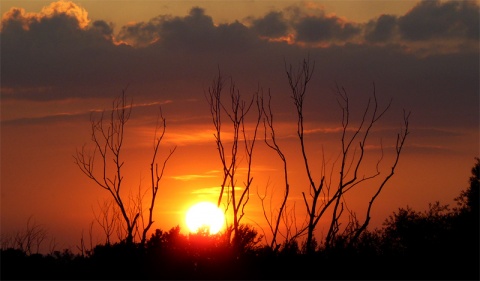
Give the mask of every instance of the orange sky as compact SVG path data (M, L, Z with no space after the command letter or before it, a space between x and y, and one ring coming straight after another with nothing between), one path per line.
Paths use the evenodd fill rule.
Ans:
M292 190L289 205L295 206L299 223L303 220L305 208L300 192L308 192L296 132L294 110L284 70L284 60L295 65L308 54L316 66L305 106L308 148L315 169L320 170L319 151L322 143L329 169L339 151L339 134L334 130L341 125L341 113L333 93L335 83L345 86L352 100L352 110L357 121L375 84L380 106L392 99L392 106L372 134L367 164L374 163L379 151L376 147L382 138L386 156L382 171L387 172L391 164L391 146L402 125L403 108L411 112L409 135L396 172L374 205L371 227L378 227L392 212L407 206L423 211L434 201L453 205L453 199L467 186L474 157L479 156L478 43L478 2L440 2L394 1L391 6L382 1L353 1L301 3L260 1L246 2L180 2L179 6L167 1L80 1L39 12L49 1L2 1L1 92L1 235L10 235L23 228L30 216L49 231L49 240L54 237L59 249L78 246L82 232L86 233L98 207L108 195L85 177L74 163L72 156L79 147L90 141L89 112L110 108L112 100L128 85L127 93L134 101L132 117L127 126L125 149L125 183L132 191L149 186L149 166L156 113L160 104L168 124L160 157L177 145L177 149L168 163L157 200L154 228L167 230L178 224L185 230L185 210L199 200L217 201L222 168L215 145L214 128L204 94L220 68L226 77L232 77L246 98L260 86L265 90L270 89L280 143L287 157ZM275 153L264 145L262 127L253 162L253 184L245 222L267 230L257 192L263 193L267 185L277 196L281 194L281 163ZM351 194L350 207L361 213L372 193ZM439 9L454 16L455 24L449 18L435 17ZM95 225L94 243L104 241L100 229ZM23 14L4 14L12 7L25 8ZM292 39L289 43L280 40L288 35ZM190 10L194 5L205 9Z
M334 13L341 17L345 17L351 20L360 21L366 21L382 13L403 14L420 1L415 0L403 1L290 1L228 1L210 1L206 0L202 1L165 1L161 0L145 1L80 1L74 2L86 9L90 17L94 20L100 19L113 22L118 26L122 26L130 22L146 21L162 13L183 16L187 15L189 10L193 6L199 6L205 8L212 17L219 23L229 22L233 19L241 20L245 18L253 16L258 17L262 16L268 11L273 9L280 10L288 7L295 3L304 3L313 9L322 9L329 13ZM0 9L2 14L7 11L12 7L22 7L28 12L38 12L42 7L50 5L51 1L45 0L30 1L14 0L3 0Z

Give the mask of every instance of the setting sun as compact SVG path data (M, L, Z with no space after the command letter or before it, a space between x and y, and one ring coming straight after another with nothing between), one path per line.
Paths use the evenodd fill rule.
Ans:
M188 227L191 232L197 232L200 228L205 227L208 229L211 234L215 234L219 232L223 226L225 221L223 212L215 204L208 202L200 202L189 209L186 215L186 223Z

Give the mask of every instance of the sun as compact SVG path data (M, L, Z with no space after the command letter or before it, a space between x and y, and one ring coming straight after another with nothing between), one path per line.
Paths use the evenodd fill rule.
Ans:
M216 205L210 202L200 202L191 207L187 212L186 217L186 223L191 232L197 232L200 228L204 227L208 229L210 234L215 234L219 232L222 228L225 222L224 214Z

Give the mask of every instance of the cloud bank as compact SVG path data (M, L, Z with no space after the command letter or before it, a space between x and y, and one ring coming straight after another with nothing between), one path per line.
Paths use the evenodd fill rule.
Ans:
M425 106L417 110L448 122L446 115L454 114L461 107L470 114L478 107L478 85L479 4L474 1L422 1L404 15L383 14L367 22L354 22L306 5L295 5L283 10L271 11L258 18L250 17L218 25L202 7L192 7L187 16L159 15L145 22L132 23L122 27L114 34L114 24L101 20L91 21L86 10L73 2L60 1L52 3L38 13L26 13L22 8L13 8L3 15L1 23L2 80L2 99L50 101L72 98L110 97L129 84L136 86L136 95L150 99L171 100L199 98L214 77L219 67L226 75L245 84L243 88L249 90L260 86L271 89L274 94L288 98L288 86L285 81L284 62L295 63L308 55L317 65L315 74L319 82L312 86L312 92L331 92L333 83L338 82L350 89L362 89L357 91L371 93L373 81L390 97L394 97L402 107L415 107L419 104ZM320 94L314 94L312 100L320 100Z

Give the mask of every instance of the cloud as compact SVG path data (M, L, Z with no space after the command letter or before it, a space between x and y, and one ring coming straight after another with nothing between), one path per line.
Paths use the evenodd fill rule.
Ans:
M80 28L86 28L89 24L88 12L83 8L70 1L56 1L58 2L53 2L49 5L45 7L38 13L26 13L24 9L20 8L12 8L2 16L2 30L8 30L12 28L17 29L29 29L31 25L46 19L51 19L59 17L65 17L75 22L75 24Z
M219 195L221 190L221 187L209 187L207 188L202 188L196 189L190 193L194 194L198 194L215 195Z
M92 25L92 30L94 30L100 34L102 34L106 40L107 39L109 41L113 41L113 25L106 22L105 21L97 20L98 21L94 21Z
M372 80L378 85L378 95L387 100L394 97L394 105L411 111L426 125L439 122L451 125L457 122L473 125L478 121L469 112L478 112L478 41L475 48L459 43L457 48L451 48L447 40L470 41L478 27L472 13L479 5L473 2L422 2L404 15L382 15L363 24L329 14L317 7L311 11L307 6L294 6L282 11L271 11L259 18L250 18L244 22L236 20L226 23L217 23L200 7L193 7L186 16L159 15L146 22L133 23L121 28L118 34L113 34L113 24L101 20L89 21L87 12L77 5L60 2L38 13L28 13L16 7L2 17L0 50L2 54L1 88L3 100L57 101L72 98L111 98L116 96L128 85L133 99L147 102L170 100L174 102L164 108L171 111L170 120L186 114L195 119L209 113L203 95L220 67L223 76L233 78L243 95L249 95L261 87L271 90L274 113L280 118L291 118L283 114L291 109L290 93L285 75L284 62L294 64L308 55L317 63L304 110L317 114L322 120L330 122L338 120L338 107L331 89L336 82L347 88L354 106L370 97ZM436 29L414 35L404 26L418 22L420 27L426 25L420 17L423 12L447 32L445 37ZM188 136L181 132L176 137L188 140ZM289 37L289 41L273 41L277 38ZM199 105L206 109L200 114ZM459 120L452 120L451 115L457 116ZM443 45L446 52L438 52ZM421 39L423 45L414 45ZM194 99L198 102L181 102ZM437 15L431 11L443 11Z
M218 196L220 194L221 188L220 186L216 187L212 187L195 189L195 190L191 192L192 194L209 195L216 195ZM235 192L240 192L244 190L244 188L239 186L235 186ZM228 187L225 187L224 189L224 193L225 195L231 192Z
M6 120L2 120L0 123L3 126L11 126L34 125L40 125L44 126L47 125L51 125L54 123L70 123L78 121L82 121L88 118L88 114L84 113L75 113L65 112L63 113L51 114L47 115L32 117L19 118Z
M157 17L152 19L148 22L132 23L122 27L117 37L118 41L123 41L129 44L141 47L145 47L157 41L160 37L159 33L160 26L163 20L163 17Z
M447 129L443 128L423 127L415 127L414 130L416 135L422 137L430 137L435 138L444 137L459 137L463 135L463 133L459 128Z
M102 78L97 72L105 69L101 62L113 56L122 57L111 40L112 36L112 26L102 21L90 22L84 9L71 2L60 1L53 3L38 13L26 13L21 9L13 8L3 16L1 33L2 37L1 46L2 56L2 89L11 89L1 98L32 99L45 100L65 97L88 96L88 92L78 88L78 84L102 84ZM116 60L108 61L110 68ZM36 91L40 89L50 89L47 91Z
M135 23L122 27L118 35L118 39L137 47L145 47L151 45L169 50L175 50L203 52L208 51L221 51L226 49L230 51L245 47L252 42L258 40L250 30L244 25L237 21L230 23L215 25L212 18L205 14L205 9L198 7L193 7L187 16L183 17L175 17L168 15L159 15L146 22Z
M203 41L202 38L209 39L214 36L215 28L212 18L206 15L204 9L195 6L186 17L175 17L168 15L160 15L147 22L133 23L122 27L118 35L119 39L137 47L144 47L159 41L164 44L181 44L189 47L193 40L196 43Z
M58 2L53 2L48 6L43 8L40 14L40 16L44 15L46 17L51 17L59 15L65 15L71 18L76 19L80 28L86 28L90 21L88 18L88 14L86 10L80 7L74 3L69 1L56 1Z
M318 42L334 40L338 40L342 41L353 38L356 35L360 34L361 30L359 27L354 24L345 21L335 16L312 16L303 18L294 26L296 31L296 40L309 43L314 42Z
M288 25L284 16L282 12L277 12L273 11L266 14L263 18L253 19L252 22L252 29L256 31L260 36L264 36L272 38L276 38L286 36L288 31Z
M397 18L392 15L381 15L378 19L369 21L366 26L366 30L365 39L370 42L386 42L390 40L394 37L396 29L397 23Z
M323 127L321 128L305 129L304 132L306 134L315 134L319 133L323 134L334 133L338 133L343 131L343 127L339 127L331 128L327 127ZM348 131L353 131L356 129L351 128L347 128Z
M162 43L167 44L183 45L184 47L189 46L193 43L195 47L203 48L207 41L215 36L215 29L212 18L206 15L204 9L197 7L195 7L190 10L190 14L183 18L177 17L168 20L162 21L161 28L161 35ZM198 46L197 43L203 43Z
M413 144L407 144L406 146L406 150L408 153L417 154L430 154L449 153L458 153L458 151L457 151L450 146L441 145L427 144L411 143Z
M379 44L398 45L421 56L429 56L441 53L449 53L462 52L466 50L475 52L478 48L478 43L480 31L480 25L478 11L480 8L477 1L421 1L404 15L399 16L393 15L382 15L375 19L370 20L364 27L364 34L365 42Z
M461 39L465 38L475 40L479 40L479 16L478 12L480 8L477 1L452 1L442 2L438 0L432 1L421 1L411 10L403 16L399 17L398 22L401 35L404 39L413 41L426 40L436 38L444 39L449 38Z
M204 178L214 178L217 176L213 175L204 175L192 174L190 175L173 176L170 178L176 179L174 180L189 181Z
M263 17L252 20L251 28L257 32L260 36L274 38L283 37L289 44L318 43L325 43L330 44L334 42L345 43L361 34L361 25L347 20L332 14L326 14L323 7L310 2L297 5L288 6L284 11L280 12L273 11L268 13Z
M107 114L111 112L111 108L99 108L96 104L103 102L97 99L90 101L77 99L73 100L66 100L62 102L57 102L57 104L52 106L55 110L54 112L48 110L44 108L42 110L42 102L34 102L34 104L26 103L21 105L29 110L29 116L20 117L10 116L13 114L4 111L2 116L1 125L12 125L16 126L21 125L30 125L34 124L41 125L48 125L54 123L62 123L83 122L87 125L90 119L98 120L103 112ZM132 104L132 109L135 113L137 125L142 120L148 119L149 128L148 132L150 135L155 128L156 122L155 118L159 113L158 107L171 103L172 102L168 100L162 102L158 101L146 103L136 103ZM83 109L78 108L78 103L83 103ZM13 105L11 100L5 107L9 107ZM40 110L32 113L32 108L37 108ZM87 105L92 103L96 105Z

